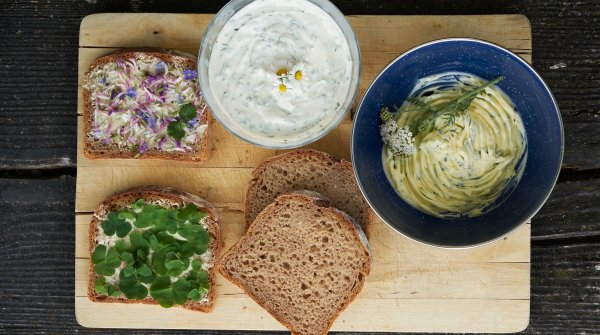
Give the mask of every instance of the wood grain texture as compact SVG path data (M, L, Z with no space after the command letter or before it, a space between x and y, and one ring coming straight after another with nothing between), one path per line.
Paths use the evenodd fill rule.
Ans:
M378 219L374 225L370 242L375 261L372 273L357 298L333 325L333 330L356 331L386 331L513 332L523 330L528 323L529 307L530 226L526 225L503 240L480 248L451 251L424 246L399 235ZM279 152L247 145L215 124L213 136L215 159L205 164L176 163L167 161L117 160L87 160L82 154L83 134L80 126L76 204L76 254L75 309L78 322L87 327L114 327L273 330L284 329L271 316L233 285L219 276L214 311L208 315L175 308L166 311L159 307L147 305L129 306L89 302L86 295L89 254L86 250L90 212L94 211L98 203L113 194L136 186L158 184L197 194L218 206L222 217L221 226L226 249L237 243L243 232L242 203L253 168L263 159ZM348 18L358 37L364 60L361 87L365 88L376 74L392 57L418 44L437 38L463 35L487 39L511 48L530 60L530 25L524 16L397 16L391 17L353 16ZM151 46L189 50L197 44L211 15L145 14L100 14L86 17L80 26L80 75L102 51L111 51L115 47ZM313 146L342 158L349 158L351 119L347 118L336 130ZM132 319L125 311L145 317ZM237 315L236 322L229 321L229 315Z
M593 179L589 180L583 180L560 183L555 188L551 196L537 215L532 220L532 237L533 241L540 241L558 239L581 238L583 237L590 238L600 237L600 179Z

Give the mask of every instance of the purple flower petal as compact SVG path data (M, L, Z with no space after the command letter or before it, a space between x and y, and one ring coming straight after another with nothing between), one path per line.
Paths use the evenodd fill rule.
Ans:
M133 88L129 88L126 92L126 95L131 98L135 98L137 96L136 89L132 87Z
M139 153L143 154L144 152L148 150L149 147L148 146L145 142L141 142L143 143L139 146Z
M184 79L189 81L190 80L194 80L196 77L196 72L193 70L187 69L185 70L184 71Z
M161 61L156 64L156 72L159 73L164 73L166 70L166 64L162 61Z

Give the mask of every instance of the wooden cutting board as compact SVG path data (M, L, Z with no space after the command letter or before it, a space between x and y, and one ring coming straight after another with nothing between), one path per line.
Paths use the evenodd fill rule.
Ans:
M221 224L226 249L232 246L243 233L243 200L246 186L253 168L263 160L281 152L257 147L239 140L216 123L212 131L215 144L210 161L200 164L165 161L121 160L87 160L82 153L81 78L93 60L118 48L147 46L173 48L197 54L201 36L212 15L198 14L96 14L86 17L81 23L79 48L78 163L76 201L76 258L75 311L78 322L85 327L118 328L224 329L247 330L284 330L282 326L239 289L219 275L217 281L217 297L214 311L207 314L177 308L165 309L158 306L92 303L86 296L89 264L88 243L88 225L93 211L99 202L113 194L137 186L155 184L172 187L200 195L217 206L222 218ZM372 232L371 244L375 262L372 272L357 299L338 317L332 329L336 331L407 332L516 332L527 328L529 317L530 291L530 225L526 224L503 240L477 248L461 250L445 250L419 244L399 235L381 221L377 221ZM531 30L527 17L516 15L494 15L490 16L349 16L348 19L358 38L362 53L363 77L360 86L359 99L379 71L401 53L423 42L446 37L472 37L498 43L531 62ZM352 120L350 114L333 132L309 147L327 152L341 158L350 159L349 146Z

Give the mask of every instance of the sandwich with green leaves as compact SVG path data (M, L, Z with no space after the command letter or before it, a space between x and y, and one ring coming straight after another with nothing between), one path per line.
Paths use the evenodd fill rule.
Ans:
M89 242L90 262L88 296L92 301L114 303L136 303L157 304L165 308L176 306L198 311L207 312L212 310L215 297L215 283L216 265L221 245L218 213L210 203L200 197L166 188L152 186L131 190L114 196L100 203L95 212L90 225Z

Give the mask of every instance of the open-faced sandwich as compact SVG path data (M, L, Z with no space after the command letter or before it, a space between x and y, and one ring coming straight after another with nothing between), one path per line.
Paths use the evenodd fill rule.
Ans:
M91 65L85 76L83 84L84 153L87 158L95 159L114 158L138 158L163 159L187 161L203 161L208 158L209 148L209 127L211 116L202 98L197 77L197 62L194 56L170 50L147 49L121 51L98 58Z
M155 187L145 187L118 194L100 203L93 216L89 229L89 250L91 258L89 274L88 296L92 301L115 303L136 303L159 304L164 307L178 306L189 309L205 312L212 310L215 297L215 283L216 265L221 244L218 213L210 203L196 196L170 189Z

